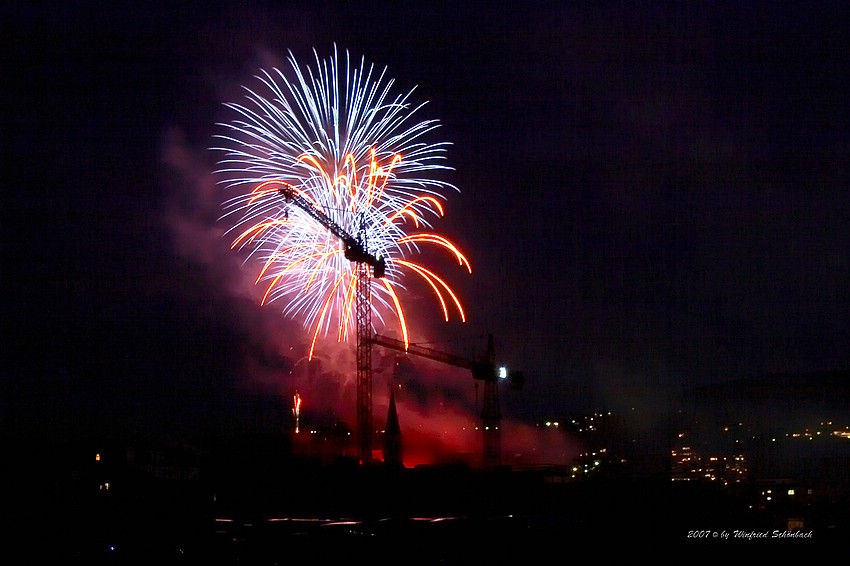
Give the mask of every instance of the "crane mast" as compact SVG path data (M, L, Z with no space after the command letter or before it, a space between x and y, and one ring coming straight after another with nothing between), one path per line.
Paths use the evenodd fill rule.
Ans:
M371 461L372 449L372 380L371 347L369 340L371 332L371 282L367 262L355 260L357 273L356 306L357 343L356 348L356 384L358 443L360 461L365 464ZM365 224L361 216L358 241L361 245L365 255L367 248Z
M356 413L358 453L361 463L366 464L372 460L372 407L371 322L371 277L384 278L386 266L385 260L368 252L365 220L361 214L357 239L291 187L283 186L278 191L287 201L297 206L339 238L345 246L344 253L345 257L356 264L355 268L357 280L355 312L356 324L356 387L357 409Z
M498 379L492 335L488 336L487 350L480 360L469 359L415 344L406 344L400 340L380 335L376 335L371 338L371 343L426 358L446 364L470 370L474 379L484 383L484 395L481 416L482 421L483 449L483 464L486 468L501 465L501 413L498 395Z

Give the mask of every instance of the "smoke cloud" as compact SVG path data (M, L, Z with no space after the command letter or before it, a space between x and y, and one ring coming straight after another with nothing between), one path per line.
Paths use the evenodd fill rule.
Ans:
M231 249L226 226L220 219L223 194L212 173L214 166L206 149L191 146L180 128L172 128L164 134L162 152L168 186L164 206L164 217L173 241L174 253L201 283L192 300L210 318L229 328L228 335L239 341L232 379L238 389L269 397L268 402L280 412L271 423L286 430L291 423L291 401L296 391L301 397L300 426L330 427L342 425L353 431L356 420L355 347L353 340L338 342L335 335L320 336L313 358L308 360L311 332L300 321L287 318L274 303L261 306L261 290L253 283L258 267ZM475 464L479 459L482 447L480 421L483 387L478 387L467 370L376 348L373 352L373 420L377 429L384 427L390 387L397 387L396 399L406 465L461 461ZM524 464L567 464L579 451L566 437L542 433L533 426L506 417L503 421L502 439L504 460ZM420 318L418 297L411 295L407 309L410 320ZM423 342L428 340L413 328L411 339ZM420 313L427 326L434 314ZM375 326L383 324L379 317L373 318ZM394 330L381 328L379 332L392 334Z

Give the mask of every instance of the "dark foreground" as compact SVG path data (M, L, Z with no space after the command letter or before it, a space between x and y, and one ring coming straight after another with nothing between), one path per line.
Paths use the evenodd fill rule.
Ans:
M805 557L848 540L848 510L844 502L808 508L761 508L753 503L752 492L644 479L571 483L548 473L448 469L397 473L357 470L311 474L239 481L215 490L197 482L136 482L131 490L120 484L104 489L66 492L56 486L40 493L8 493L7 500L16 504L5 507L3 531L6 556L17 556L13 564L156 564L251 565L356 563L389 564L471 564L520 560L526 564L564 563L587 551L603 556L624 551L634 557L664 555L679 549L731 551L740 547L778 553L803 552Z

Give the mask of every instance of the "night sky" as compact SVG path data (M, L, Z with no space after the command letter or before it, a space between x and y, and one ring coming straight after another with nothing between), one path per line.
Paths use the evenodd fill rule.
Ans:
M190 3L122 2L27 6L3 15L3 221L4 335L2 406L5 433L129 435L223 430L233 414L288 408L309 333L274 306L259 307L251 271L231 252L218 219L222 194L212 177L217 156L208 150L225 102L240 101L240 88L262 67L287 67L289 50L306 66L338 49L386 69L399 94L415 88L414 101L427 102L423 116L440 120L437 141L449 141L450 179L461 191L450 196L441 229L467 252L474 273L442 269L466 305L468 321L444 323L425 293L411 323L415 336L434 348L473 357L493 333L498 360L525 371L526 388L504 396L506 417L528 422L581 410L663 402L682 387L776 373L850 368L850 17L842 2L784 3L491 3L251 2ZM426 375L410 382L402 424L460 415L474 393L472 379ZM327 343L322 371L348 367L314 387L304 406L342 416L353 410L351 350ZM388 369L376 373L376 398L381 398ZM428 402L436 390L446 413Z

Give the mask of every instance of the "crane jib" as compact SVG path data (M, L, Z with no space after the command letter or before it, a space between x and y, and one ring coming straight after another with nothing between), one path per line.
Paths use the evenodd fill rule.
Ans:
M345 247L344 256L351 261L357 263L364 263L372 267L374 277L379 278L385 277L386 269L386 260L382 257L377 257L367 252L362 243L349 234L345 230L306 199L298 194L291 187L285 186L279 189L278 193L285 198L287 202L291 202L303 210L342 240Z

